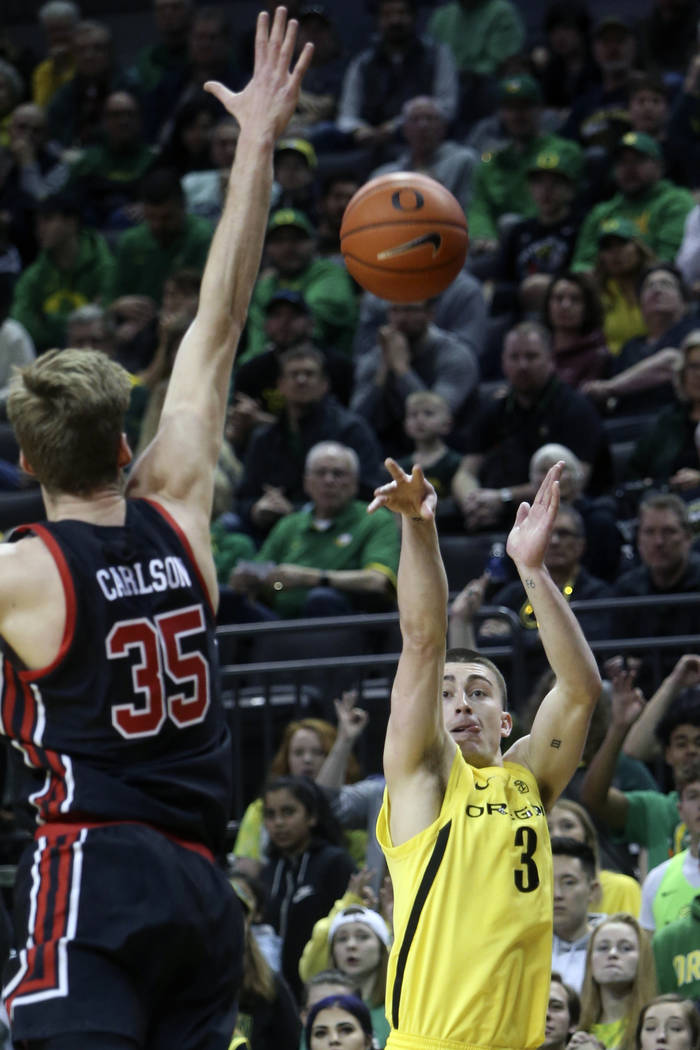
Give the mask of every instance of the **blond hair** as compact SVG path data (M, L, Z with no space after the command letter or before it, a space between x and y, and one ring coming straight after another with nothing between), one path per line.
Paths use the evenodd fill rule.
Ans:
M420 390L412 392L406 399L405 404L406 408L430 407L442 410L447 415L451 417L451 409L444 397L430 390Z
M100 351L67 349L63 351L51 350L14 375L7 404L7 413L24 456L40 484L49 492L85 496L106 485L115 483L119 477L119 451L125 413L129 403L132 385L127 371Z

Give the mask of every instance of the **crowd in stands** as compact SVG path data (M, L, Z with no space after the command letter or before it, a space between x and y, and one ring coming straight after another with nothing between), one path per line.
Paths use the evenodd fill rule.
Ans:
M562 458L561 505L545 563L591 641L669 638L655 661L635 647L605 663L606 685L579 774L550 816L555 873L553 970L545 1047L591 1045L591 1050L700 1050L700 941L700 657L695 656L700 592L700 5L699 0L645 0L632 21L607 4L551 0L535 33L512 0L376 0L373 35L349 51L338 7L287 5L316 49L297 112L275 151L273 197L261 266L235 367L211 521L223 625L394 611L400 534L391 512L364 513L372 491L387 480L385 457L420 466L437 490L439 535L457 540L465 569L448 566L451 645L506 645L518 630L524 649L523 688L532 698L515 713L523 732L542 693L543 652L528 595L501 558L468 557L504 540L520 501L531 499L550 464ZM236 147L238 127L202 85L212 79L238 90L249 76L253 30L234 23L227 8L177 0L154 0L150 41L118 55L109 23L85 18L77 0L48 0L39 10L35 52L0 32L0 412L13 371L52 348L93 347L122 363L133 379L127 437L137 455L154 435L174 355L196 311L199 283ZM363 780L351 752L368 719L350 696L337 704L338 729L313 717L290 726L264 786L243 817L231 860L248 919L241 1030L253 1050L301 1045L326 1050L337 1027L353 1034L352 1047L383 1046L388 1030L382 1006L392 902L373 831L384 782L374 769ZM411 303L383 302L357 286L343 264L339 231L346 203L370 177L407 169L429 174L450 189L465 210L471 239L465 268L443 294ZM43 515L40 491L19 470L8 423L0 422L0 530Z

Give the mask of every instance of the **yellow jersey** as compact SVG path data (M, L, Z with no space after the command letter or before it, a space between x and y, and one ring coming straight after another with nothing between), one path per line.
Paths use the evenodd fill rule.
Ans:
M527 1050L543 1043L551 971L553 891L551 850L545 811L536 780L528 769L515 763L480 769L469 766L457 749L439 816L434 823L401 845L393 847L389 827L390 808L387 791L377 823L377 836L386 857L394 888L394 942L388 965L386 1012L392 1028L386 1050L452 1050L471 1048Z

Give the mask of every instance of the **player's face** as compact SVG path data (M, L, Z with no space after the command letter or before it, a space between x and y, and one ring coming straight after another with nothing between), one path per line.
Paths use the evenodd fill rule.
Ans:
M354 1015L338 1006L333 1006L319 1011L310 1033L310 1050L330 1050L335 1047L339 1050L367 1050L371 1041L365 1033Z
M317 733L307 728L300 728L293 735L290 742L288 752L288 759L289 773L294 776L306 776L314 780L320 769L326 756L321 740Z
M551 981L545 1028L545 1039L541 1046L540 1050L554 1050L565 1045L571 1030L571 1021L568 1000L565 990L559 982Z
M661 508L642 509L639 525L637 540L640 557L644 565L651 571L668 573L681 572L687 561L692 543L692 537L673 510Z
M679 799L678 806L679 815L686 825L691 836L695 837L700 835L700 781L688 784L683 790L682 797Z
M581 842L585 842L585 830L576 813L561 805L555 805L547 815L547 820L550 836L555 837L569 837Z
M675 770L680 770L687 762L700 758L700 727L689 724L680 724L673 729L669 737L669 742L665 751L665 761Z
M640 1050L691 1050L693 1039L691 1028L687 1019L679 1004L672 1002L659 1002L651 1005L646 1009L640 1033Z
M499 684L491 669L479 663L447 663L444 670L442 695L444 726L460 749L466 761L479 768L492 765L499 754L501 740L510 734L512 723L510 715L503 710L503 701Z
M591 880L583 867L580 858L556 854L553 858L553 869L554 891L553 903L555 932L566 940L574 940L585 931L588 912L596 883Z
M316 820L290 790L286 788L267 792L264 797L264 806L263 810L264 824L271 841L278 850L287 855L297 854L303 852L310 840Z
M375 933L366 925L360 922L354 922L343 925L339 928L333 940L332 955L338 969L360 982L373 973L379 965L381 958L381 944Z
M639 942L636 930L630 925L624 922L607 922L593 932L594 940L591 958L592 974L595 981L600 985L624 986L631 985L635 978L639 959Z

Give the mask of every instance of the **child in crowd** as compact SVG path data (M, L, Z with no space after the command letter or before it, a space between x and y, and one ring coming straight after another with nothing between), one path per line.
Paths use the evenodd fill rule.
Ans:
M448 446L443 439L452 431L453 422L449 406L442 396L431 391L426 390L412 392L407 398L404 425L405 433L414 441L414 449L411 454L399 459L399 464L409 475L414 464L420 465L429 483L433 485L438 496L438 519L444 518L440 511L445 509L444 500L455 499L464 481L460 469L463 458L461 454Z

